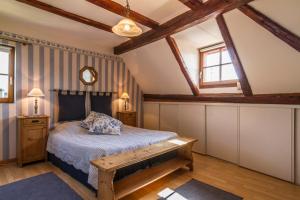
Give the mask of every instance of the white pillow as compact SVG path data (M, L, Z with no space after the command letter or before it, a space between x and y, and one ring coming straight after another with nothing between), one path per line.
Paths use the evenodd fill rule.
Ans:
M93 123L95 119L96 118L102 114L100 113L96 113L98 112L91 111L87 118L85 120L81 121L81 127L88 129L90 129L91 128Z
M92 125L89 130L91 132L95 134L107 134L116 135L120 135L121 133L122 122L109 116L102 113L98 113L101 114L97 116L94 120Z

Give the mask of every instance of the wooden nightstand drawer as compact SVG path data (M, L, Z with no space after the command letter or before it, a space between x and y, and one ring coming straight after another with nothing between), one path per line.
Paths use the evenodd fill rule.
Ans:
M48 119L49 118L33 118L29 119L24 119L24 125L31 125L29 126L34 125L43 125L47 123Z
M123 124L131 126L136 126L137 120L136 116L136 112L130 111L125 111L127 112L123 111L125 112L118 112L117 115L119 120L123 122Z

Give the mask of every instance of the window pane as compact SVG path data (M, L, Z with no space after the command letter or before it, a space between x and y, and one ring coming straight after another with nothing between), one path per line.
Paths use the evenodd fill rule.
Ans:
M203 82L206 82L219 81L219 73L220 67L218 66L217 67L213 67L205 68L203 70L204 75L203 73Z
M238 79L233 65L231 64L227 64L229 65L223 65L222 68L222 80L233 80Z
M213 51L215 52L211 52L204 54L204 65L205 67L210 66L219 65L220 63L220 52L218 51Z
M222 50L222 64L225 63L231 63L232 62L229 54L227 50Z
M1 82L0 89L0 98L7 98L8 96L8 82L9 84L8 76L6 75L0 75L0 84Z
M9 53L7 52L0 51L0 74L8 74L9 70L8 71L9 67Z

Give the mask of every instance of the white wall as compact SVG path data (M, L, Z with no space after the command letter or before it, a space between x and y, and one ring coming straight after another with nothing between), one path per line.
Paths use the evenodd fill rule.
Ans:
M207 154L239 165L260 172L285 180L292 182L296 180L299 185L300 181L300 141L299 137L300 131L300 121L298 116L300 116L300 107L291 105L271 105L249 104L211 103L188 103L166 102L144 102L145 111L144 116L150 116L147 112L151 108L157 108L151 110L150 114L156 117L145 117L145 129L150 123L150 128L155 127L160 130L167 130L177 132L179 135L196 138L198 141L193 150L198 153ZM296 116L293 114L297 110Z
M147 45L132 51L126 53L122 55L126 64L132 73L140 84L144 92L150 94L192 94L192 93L186 80L183 75L173 54L165 39L163 39L156 42Z
M298 74L300 74L300 69L299 65L300 61L300 53L275 36L238 10L233 11L225 14L225 19L242 63L251 87L254 94L275 93L295 93L300 92L300 80ZM280 7L280 11L276 12L274 11L273 16L275 15L280 17L283 26L292 26L295 33L300 34L300 28L299 24L300 18L299 6L300 1L290 0ZM267 13L274 9L279 10L276 6L276 2L287 2L286 0L276 0L273 2L265 0L263 2L257 1L262 9L261 11L269 10ZM267 5L272 5L272 8L267 9Z

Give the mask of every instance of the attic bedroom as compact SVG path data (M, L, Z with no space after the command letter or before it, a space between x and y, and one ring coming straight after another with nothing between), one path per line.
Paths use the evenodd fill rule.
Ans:
M0 200L182 200L300 200L300 0L161 0L157 1L137 0L0 0Z

